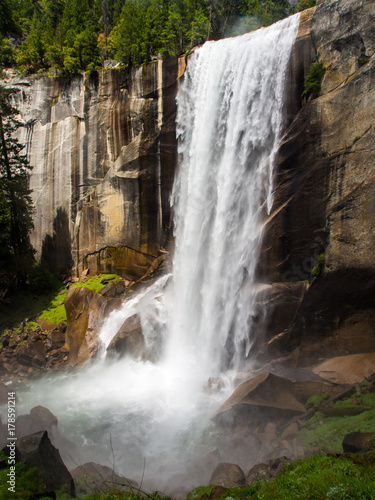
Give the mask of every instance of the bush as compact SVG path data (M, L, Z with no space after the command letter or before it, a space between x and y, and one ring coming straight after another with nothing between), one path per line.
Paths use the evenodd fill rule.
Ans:
M305 78L305 88L303 94L302 92L302 97L309 97L312 93L317 93L320 89L323 77L325 73L326 69L322 62L316 62L311 65L308 75Z
M38 293L43 293L49 291L54 290L60 287L61 283L54 274L49 271L48 267L45 263L41 262L42 263L35 263L31 272L29 276L29 286L32 291Z
M306 9L313 7L316 5L316 0L298 0L296 6L296 11L299 12Z

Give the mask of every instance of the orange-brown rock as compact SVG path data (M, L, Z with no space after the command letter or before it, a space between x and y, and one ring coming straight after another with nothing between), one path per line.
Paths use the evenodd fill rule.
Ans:
M69 290L65 303L67 318L66 342L69 349L69 353L68 364L77 364L96 356L101 345L98 335L99 331L108 312L111 308L111 302L100 294L86 288L72 286Z

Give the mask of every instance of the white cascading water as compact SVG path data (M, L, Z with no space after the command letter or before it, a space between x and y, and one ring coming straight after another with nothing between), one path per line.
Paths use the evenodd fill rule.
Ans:
M101 360L76 372L50 376L30 383L27 390L20 390L19 414L40 403L58 416L60 431L73 445L58 444L71 468L90 460L115 467L117 471L138 480L144 475L144 484L154 479L153 487L163 488L163 479L183 470L183 463L213 446L208 433L210 415L231 392L230 379L251 349L251 325L254 312L254 278L262 233L262 223L272 200L272 164L283 126L283 100L288 62L297 31L299 18L297 14L268 28L235 38L206 43L191 56L185 78L178 97L177 127L181 160L172 195L175 227L175 250L172 276L162 276L151 288L144 290L111 315L102 328L101 339L106 347L127 317L139 312L147 346L156 354L152 362L124 358L117 361ZM209 395L204 389L209 377L222 377L225 386L218 392ZM178 480L182 485L185 480L180 476Z

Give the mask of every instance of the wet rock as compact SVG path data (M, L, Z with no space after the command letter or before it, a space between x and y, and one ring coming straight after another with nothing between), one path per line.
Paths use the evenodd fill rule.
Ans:
M75 496L75 488L73 479L71 475L62 460L59 452L52 444L46 431L40 431L18 439L17 444L17 449L20 455L20 461L31 467L37 467L42 473L43 477L43 481L48 490L56 490L66 485L71 496Z
M110 297L113 298L118 296L124 293L126 289L128 281L124 280L119 280L112 282L108 283L105 287L100 290L100 294L101 294L106 297Z
M35 342L30 342L26 345L20 346L16 353L17 361L20 364L29 367L42 368L46 363L46 347L44 341L39 340Z
M98 492L105 493L112 490L131 491L138 486L136 482L123 476L118 474L112 469L106 466L92 462L90 462L76 468L70 472L75 482L77 495L90 495Z
M304 404L296 398L293 392L293 382L287 379L268 373L264 373L259 375L252 379L239 385L234 392L224 404L219 409L216 416L236 409L240 410L247 406L254 407L266 407L274 409L283 410L302 414L305 410Z
M118 332L107 347L107 354L112 355L117 355L121 357L128 355L139 358L145 355L145 343L141 323L140 316L136 314L126 319Z
M369 377L375 373L375 353L371 352L370 353L356 354L345 356L339 356L327 360L313 368L313 372L320 376L322 378L337 384L352 384L362 382L365 378Z
M71 287L65 301L65 307L67 315L67 322L66 341L69 348L69 364L77 364L95 356L98 352L100 345L98 334L101 326L104 320L107 303L107 299L94 291L86 288Z
M354 453L368 451L373 447L372 445L374 437L373 433L354 432L346 435L345 436L342 443L344 453Z
M47 429L51 428L55 426L56 427L58 423L58 419L57 418L49 409L44 407L40 405L38 405L30 410L30 415L36 415L41 419L44 424L46 429Z
M16 420L17 437L21 437L26 436L33 433L46 430L46 426L40 415L36 413L30 414L19 415Z
M209 483L218 486L222 486L226 488L233 488L237 487L242 486L246 483L246 479L243 471L238 465L229 463L220 463L215 469L212 474Z

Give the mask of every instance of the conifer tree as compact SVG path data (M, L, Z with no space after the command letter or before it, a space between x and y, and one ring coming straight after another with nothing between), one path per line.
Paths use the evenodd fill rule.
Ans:
M32 261L33 251L29 239L29 234L33 227L32 217L33 209L29 186L29 173L31 168L26 156L23 151L24 147L15 136L15 133L20 126L20 122L16 119L17 110L9 104L10 91L0 86L0 268L15 272L20 285L25 287L27 270Z

